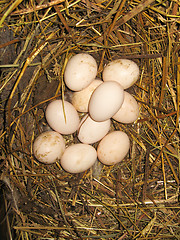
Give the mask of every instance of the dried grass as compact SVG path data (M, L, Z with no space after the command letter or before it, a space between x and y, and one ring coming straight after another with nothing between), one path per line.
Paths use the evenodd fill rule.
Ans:
M180 15L180 5L178 1L161 1L147 0L142 2L137 0L127 1L85 0L69 1L65 0L43 1L2 1L0 3L0 55L0 67L1 73L0 98L1 130L0 134L1 150L1 184L6 195L6 207L10 206L10 211L14 214L9 221L9 230L15 231L15 239L129 239L179 239L180 233L179 221L180 217L179 194L180 155L179 151L180 119L179 113L180 95L180 35L179 31ZM37 162L32 153L32 144L36 136L47 128L44 116L44 111L48 103L53 99L61 97L67 97L68 91L63 82L63 74L66 63L71 56L80 52L87 52L95 57L99 65L98 76L100 77L104 65L110 60L120 58L126 58L134 60L139 66L141 71L140 80L128 91L135 96L140 106L140 118L133 124L125 125L113 122L112 129L120 129L126 132L131 140L131 150L127 157L119 164L111 167L105 166L96 166L82 174L69 174L62 170L59 163L47 166ZM77 142L76 135L66 136L66 145Z

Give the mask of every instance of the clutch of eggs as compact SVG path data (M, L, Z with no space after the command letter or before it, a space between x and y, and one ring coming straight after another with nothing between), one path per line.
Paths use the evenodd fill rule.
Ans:
M34 155L40 162L47 163L52 163L60 160L61 165L64 170L71 173L77 173L82 172L90 168L95 163L97 158L105 165L113 165L123 160L130 148L130 140L126 133L119 131L110 132L111 118L121 123L132 123L137 120L139 113L139 107L134 97L124 90L133 85L137 80L139 76L139 69L136 63L130 60L124 59L118 59L110 62L105 66L102 74L103 80L96 78L97 72L97 65L96 60L90 55L85 53L81 53L73 56L67 63L64 74L64 80L67 87L73 92L71 102L59 100L55 100L48 104L45 114L49 126L54 130L40 134L35 140L33 146ZM62 135L74 134L77 131L78 140L82 143L73 144L65 149L65 142ZM90 145L99 141L97 150ZM78 112L87 114L80 120Z

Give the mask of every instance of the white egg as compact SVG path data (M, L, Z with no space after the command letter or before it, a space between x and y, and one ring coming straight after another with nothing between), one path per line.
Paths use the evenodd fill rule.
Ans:
M63 154L65 150L65 142L62 136L58 133L54 131L48 131L39 135L35 140L33 146L33 152L37 160L44 163L49 164L53 163L59 160Z
M62 100L55 100L48 105L46 111L46 119L50 127L54 130L62 134L71 134L75 132L78 128L80 120L77 112L73 105L66 101L63 102Z
M138 104L136 100L132 95L125 91L124 94L124 100L122 105L118 112L112 117L115 120L122 123L131 123L135 122L138 118L139 114L139 108Z
M77 92L74 92L72 98L72 103L76 110L80 112L88 112L88 106L90 98L93 92L99 85L103 83L103 81L98 79L96 79L92 81L89 86L82 90Z
M114 81L109 81L103 83L95 89L92 95L91 96L89 103L89 113L91 118L95 121L100 121L98 122L104 121L112 117L120 108L123 102L124 96L124 91L121 85L118 83Z
M92 119L91 118L88 114L84 116L80 123L80 126L78 132L78 138L82 143L91 144L92 144L99 141L100 140L109 132L110 128L110 126L111 120L109 119L105 121L101 122L97 122Z
M97 159L97 153L95 149L95 148L90 145L86 144L79 143L70 146L66 149L61 159L61 165L65 171L72 173L78 173L83 172L88 169L94 164Z
M97 153L99 161L106 165L113 165L123 160L127 154L129 150L130 146L130 142L129 138L127 134L121 131L115 131L106 135L100 142L97 149Z
M116 81L125 89L129 88L131 86L138 80L139 76L139 69L138 65L134 62L130 60L126 59L118 59L113 61L112 61L105 66L103 72L103 80L106 81Z
M73 56L68 62L65 69L64 75L64 79L66 84L68 88L74 91L79 91L85 88L96 78L97 70L97 65L96 60L90 55L85 53L81 53Z

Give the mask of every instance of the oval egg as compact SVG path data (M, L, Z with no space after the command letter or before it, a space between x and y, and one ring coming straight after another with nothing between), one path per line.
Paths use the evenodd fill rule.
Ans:
M92 81L89 86L84 89L80 91L74 92L72 96L72 103L76 110L80 112L88 112L88 106L90 98L93 92L99 85L103 83L103 81L99 79L96 79Z
M106 81L112 81L112 80L117 82L125 89L129 88L131 86L138 80L139 76L139 68L137 64L131 60L125 59L118 59L113 61L112 61L105 66L102 74L103 76L103 80Z
M77 112L73 105L66 101L63 102L62 100L56 100L52 102L47 106L47 107L45 115L46 115L46 119L50 127L54 130L62 134L71 134L75 132L78 128L80 120Z
M130 142L129 138L127 134L121 131L115 131L106 135L100 142L97 148L97 152L98 158L100 162L106 165L113 165L118 163L124 159L128 152L130 147Z
M72 90L73 91L79 91L85 88L95 79L97 72L97 65L96 61L91 55L84 53L80 53L75 55L68 61L64 73L64 80L68 88Z
M124 98L124 91L121 85L118 83L114 81L109 81L103 83L95 89L92 95L91 96L89 103L89 113L91 118L95 121L102 122L100 121L105 121L113 116L120 108L123 102Z
M124 92L124 100L122 105L118 112L112 117L115 120L122 123L131 123L135 122L138 118L139 114L139 108L138 104L136 100L132 95L127 92Z
M55 162L59 160L63 154L65 150L65 142L62 136L58 133L54 131L48 131L39 135L35 140L33 144L33 152L36 159L43 163L50 164Z
M97 122L92 119L91 118L90 116L86 115L85 115L82 120L81 119L80 126L78 132L78 138L82 143L91 144L92 144L99 141L100 140L109 132L110 128L110 126L111 120L109 119L105 121L101 122Z
M95 148L90 145L86 144L85 144L80 143L69 146L68 149L67 147L62 157L61 158L61 165L64 170L70 173L78 173L83 172L90 168L95 162L97 159L97 153L95 149Z

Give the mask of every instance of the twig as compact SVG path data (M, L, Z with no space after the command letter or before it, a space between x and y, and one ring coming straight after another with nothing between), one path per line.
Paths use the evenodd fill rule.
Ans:
M36 8L32 8L20 10L15 11L10 14L13 16L18 15L22 15L34 12L35 11L41 10L47 8L57 5L65 1L66 0L53 0L55 1L48 2L48 3L36 6L34 7Z

